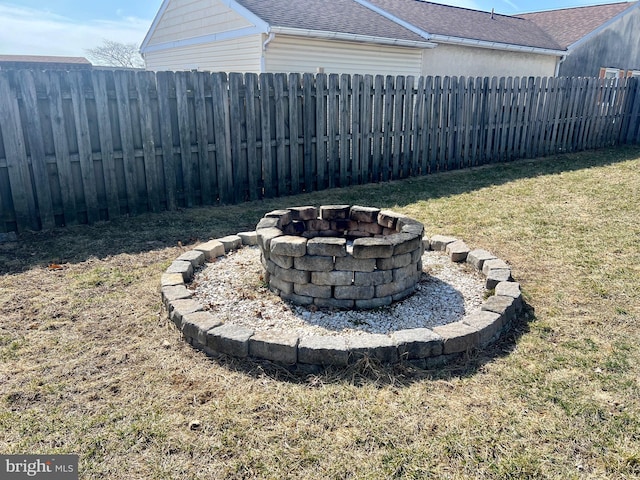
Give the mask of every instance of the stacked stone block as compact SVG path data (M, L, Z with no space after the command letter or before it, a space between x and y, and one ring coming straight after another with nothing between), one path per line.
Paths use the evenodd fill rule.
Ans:
M370 357L386 363L405 361L421 367L435 367L474 349L482 348L496 340L521 313L524 307L519 283L512 281L510 266L489 252L480 249L472 250L457 238L438 235L423 239L423 226L410 218L368 207L350 207L347 214L344 206L323 207L324 216L340 215L338 219L328 220L314 207L298 207L270 213L262 219L256 232L245 232L200 244L176 259L161 276L162 298L170 320L175 323L189 343L212 356L221 354L264 359L288 365L326 365L345 366L363 357ZM487 278L486 287L493 292L477 311L469 312L460 321L436 327L399 330L386 335L332 336L314 335L300 338L292 332L258 331L218 319L196 300L188 286L197 267L242 246L258 244L269 246L267 259L263 263L272 262L280 273L287 271L282 281L294 285L285 297L320 306L351 305L367 308L386 302L388 296L353 300L352 296L379 292L378 287L386 286L412 275L411 265L419 260L424 248L445 252L452 261L465 262ZM333 258L334 270L296 269L295 263L303 242L297 240L288 244L279 238L286 236L287 225L319 226L327 224L314 221L336 221L335 228L354 227L336 220L346 220L357 223L357 230L345 230L354 233L353 238L379 238L386 230L388 236L407 233L418 234L420 249L415 248L413 237L398 236L387 240L394 248L390 256L357 257L345 246L349 233L340 238L322 237L305 238L305 255ZM306 266L322 265L322 261L297 260ZM373 237L359 236L367 230L377 231ZM332 291L332 297L321 296Z
M313 206L296 207L268 212L257 225L257 242L261 249L262 259L270 289L283 298L296 304L347 309L368 309L389 305L414 293L422 271L421 259L424 249L422 238L424 227L420 222L394 212L371 207L343 205L326 205L318 208Z

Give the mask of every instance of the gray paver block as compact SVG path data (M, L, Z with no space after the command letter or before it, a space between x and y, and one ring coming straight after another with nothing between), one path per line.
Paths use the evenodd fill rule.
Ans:
M307 239L303 237L287 235L283 235L272 239L270 245L270 250L271 254L295 257L303 257L307 252Z
M449 236L441 235L434 235L430 240L430 249L436 251L445 251L448 244L454 242L458 240L458 238Z
M355 221L373 224L373 223L377 224L377 219L380 209L374 207L352 206L350 210L349 218Z
M506 296L514 298L515 300L514 304L517 312L521 311L523 306L522 293L521 294L520 284L517 282L500 282L496 285L495 290L495 296Z
M239 232L238 235L241 239L243 245L248 246L254 246L258 245L257 240L257 232L255 231L248 231L246 232Z
M401 217L397 219L396 228L397 230L403 233L413 233L418 235L422 237L424 233L424 225L420 222L412 218L408 217Z
M422 241L421 236L416 234L410 233L396 233L387 236L386 239L387 241L391 242L394 247L393 255L399 255L407 253L419 248Z
M270 252L270 244L272 239L283 235L282 230L274 227L269 228L265 228L257 229L257 235L258 243L263 253L264 252Z
M278 219L278 227L283 228L287 225L292 221L292 215L290 209L283 209L281 210L275 210L267 213L263 217L270 218L274 218Z
M466 324L476 329L479 335L479 342L481 346L486 346L498 335L503 325L502 318L500 314L493 312L480 310L465 316L462 321Z
M377 223L386 228L390 229L395 230L398 219L407 216L388 210L381 210L379 214L378 213Z
M317 219L306 220L304 223L306 232L311 233L314 238L321 233L320 232L324 231L328 231L330 228L330 222L327 220L316 218Z
M393 245L387 240L383 238L358 238L353 243L353 257L358 259L385 258L391 257L393 254Z
M310 296L299 295L295 293L289 294L281 294L281 298L286 301L290 301L296 304L301 305L310 305L314 303L314 298Z
M236 250L242 246L242 238L237 235L231 235L216 239L221 243L222 243L225 249L225 252L229 252L235 250Z
M273 254L270 254L268 259L281 268L288 269L293 267L293 257L289 256Z
M191 299L181 299L170 302L169 312L170 318L180 329L182 323L183 317L188 314L203 310L203 305L199 302L195 300Z
M353 279L354 273L349 271L331 271L329 272L311 272L311 283L318 285L330 285L337 286L335 285L344 286L350 285L353 283Z
M460 321L441 326L434 327L433 331L442 337L443 341L443 353L445 355L464 352L470 349L477 347L479 343L479 331L476 329Z
M489 290L494 289L499 283L504 282L508 282L511 278L511 270L503 268L496 268L489 270L486 276L485 283L485 288Z
M183 316L181 329L184 335L193 339L198 343L205 346L207 341L206 334L211 329L220 326L222 322L209 312L203 311L197 311Z
M360 309L371 309L378 308L390 305L393 300L391 296L384 297L377 297L369 299L363 299L355 300L355 308Z
M374 235L378 235L382 234L383 227L376 223L370 223L362 221L358 222L358 226L357 231L365 233L369 235L367 236Z
M294 284L294 292L299 295L312 297L317 298L330 298L332 295L332 286L324 286L309 284Z
M269 286L278 290L282 294L289 294L293 293L294 283L289 281L284 280L274 275L272 275L269 281Z
M325 220L347 219L349 216L350 205L324 205L320 207L320 217Z
M373 298L375 293L375 286L361 286L351 285L349 286L336 286L334 289L334 297L337 299L343 299L364 300Z
M190 261L195 269L205 263L205 256L203 252L196 249L185 252L176 259L182 261Z
M291 235L300 236L304 234L306 230L306 226L304 221L299 220L294 220L285 227L283 231L287 235Z
M460 240L447 244L445 251L449 256L452 262L461 262L465 261L470 251L469 247L468 247L463 240Z
M194 247L194 250L202 251L204 254L207 261L213 260L214 259L225 254L225 250L223 244L217 240L211 240Z
M308 364L323 365L346 366L349 358L347 344L345 338L340 336L309 336L301 339L298 345L298 362Z
M481 249L475 249L470 251L467 257L466 261L475 268L482 273L483 266L485 261L497 259L497 257L491 253L485 250Z
M161 287L167 286L184 285L184 279L182 273L163 273L161 279Z
M403 267L409 265L412 261L412 257L411 253L405 253L399 255L395 253L392 257L386 258L382 258L378 259L376 264L378 270L389 270Z
M383 363L393 363L398 361L398 354L396 344L389 336L380 334L364 334L362 335L354 335L346 337L346 341L349 352L349 358L350 362L354 362L364 357L374 358Z
M166 269L165 273L176 273L181 274L185 281L189 281L192 277L194 270L192 263L188 261L176 260Z
M415 292L417 286L413 285L401 291L392 295L392 300L395 302L402 300L407 297L411 295Z
M192 298L193 292L189 290L183 285L175 285L173 286L168 286L162 287L161 293L163 298L165 302L171 302L175 300Z
M481 310L497 313L501 315L505 324L516 318L516 301L513 297L493 295L485 300L481 307Z
M403 267L397 268L392 270L393 276L393 281L395 282L408 281L406 280L415 282L418 278L418 270L417 265L411 264Z
M279 224L279 220L280 219L271 217L272 218L264 217L258 222L258 223L256 227L256 231L260 229L273 228L277 228Z
M394 332L392 337L396 344L398 349L398 353L400 358L409 360L441 355L443 348L443 342L442 337L437 334L432 330L425 328L417 328L413 329L407 329Z
M292 220L309 220L314 219L318 217L318 209L314 206L301 206L297 207L292 207L288 209L291 213Z
M380 271L368 272L355 272L354 277L354 285L363 286L375 286L390 283L393 279L393 274L391 270L378 270Z
M301 270L293 269L284 269L278 266L277 265L272 273L273 276L285 281L290 282L302 284L308 283L310 279L310 272Z
M497 269L510 269L509 265L501 259L496 258L494 259L489 259L484 261L482 268L482 274L487 275L490 270Z
M307 249L308 254L314 256L321 256L344 257L347 255L346 244L346 239L342 238L333 238L320 237L308 240Z
M249 340L249 355L251 356L289 365L297 363L297 347L299 340L298 336L292 333L286 332L272 332L256 332Z
M207 333L207 340L206 345L214 351L220 353L242 358L247 357L249 352L249 340L253 334L253 330L240 325L230 324L224 324L220 326L210 329Z
M335 270L345 271L362 272L373 272L376 268L376 258L366 259L357 259L350 256L346 257L337 257L335 260Z
M330 271L334 269L334 262L333 257L327 256L311 256L307 255L303 257L294 257L294 265L295 269L301 270L318 271Z

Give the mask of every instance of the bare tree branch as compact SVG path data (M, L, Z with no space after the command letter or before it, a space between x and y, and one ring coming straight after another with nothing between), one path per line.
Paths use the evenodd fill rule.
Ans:
M100 65L129 68L144 68L144 62L135 44L131 42L127 44L106 39L104 39L102 45L86 50L88 56L95 64Z

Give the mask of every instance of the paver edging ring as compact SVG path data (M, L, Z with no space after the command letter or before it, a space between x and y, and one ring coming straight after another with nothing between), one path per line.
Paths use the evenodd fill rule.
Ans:
M196 300L187 286L193 278L195 268L241 247L257 245L258 237L255 231L240 233L202 243L179 256L162 275L161 282L162 299L169 319L177 326L186 340L193 346L212 356L224 354L240 358L248 357L267 360L286 365L346 366L366 356L388 363L407 361L421 368L442 364L470 350L484 348L495 341L507 330L523 309L523 301L519 283L513 280L510 266L486 250L468 248L464 242L454 237L439 235L423 238L424 249L445 252L453 262L465 262L484 275L486 291L491 292L479 309L466 315L459 321L432 328L417 328L396 331L390 334L367 334L355 336L310 336L299 338L294 334L275 334L271 332L255 332L247 327L231 323L221 323Z

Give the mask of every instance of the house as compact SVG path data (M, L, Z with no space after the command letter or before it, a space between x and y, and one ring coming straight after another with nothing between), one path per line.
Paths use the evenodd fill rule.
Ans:
M164 0L141 46L140 51L149 70L194 70L252 72L310 72L406 75L495 76L553 76L567 51L538 25L527 19L415 0L236 0Z
M82 57L46 56L24 55L0 55L0 70L14 69L63 70L68 70L91 69L92 65L86 58Z
M553 37L567 53L567 57L560 63L559 76L596 76L605 77L640 76L640 2L621 2L611 4L561 9L524 14L519 17L534 22Z

